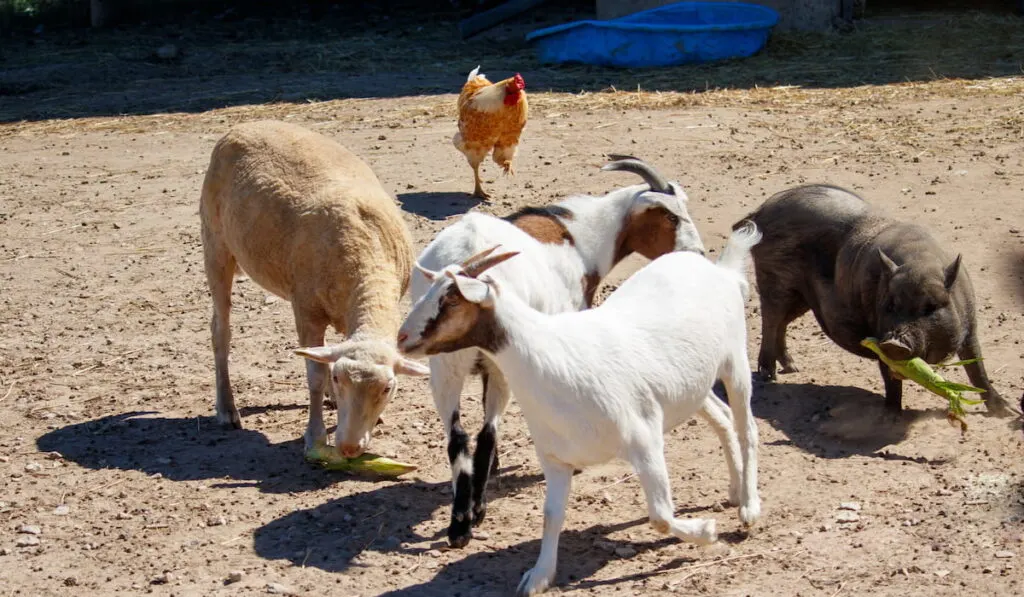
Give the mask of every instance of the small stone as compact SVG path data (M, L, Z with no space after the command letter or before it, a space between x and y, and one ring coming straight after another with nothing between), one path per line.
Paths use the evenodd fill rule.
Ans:
M231 584L236 583L242 580L244 574L241 570L230 571L226 580L226 584Z
M831 525L825 524L820 526L819 531L822 532L828 532L832 530L832 529Z
M486 540L490 538L490 534L485 531L473 531L473 538L481 540Z
M836 522L841 523L849 523L856 522L860 520L859 514L855 512L847 511L839 511L836 516Z
M40 472L42 471L42 466L38 463L34 462L30 462L25 465L24 470L31 473Z
M174 579L174 574L168 571L166 571L159 575L158 575L151 580L151 584L158 585L162 585L171 583Z
M715 502L712 506L712 510L717 513L719 513L724 511L724 507L722 503L720 502Z
M217 526L222 526L227 524L227 519L223 516L216 517L212 517L207 520L206 525L210 527Z
M64 579L63 582L64 585L70 587L78 586L78 582L77 578L73 576L69 576Z
M26 547L39 545L40 541L39 538L34 535L24 535L19 537L16 541L16 546L21 547Z
M994 572L994 568L991 566L985 566L982 570L983 574L990 574Z
M606 492L602 492L601 502L606 505L612 503L612 499L609 493L605 491Z
M623 546L615 549L614 552L617 556L624 558L629 558L634 556L638 553L634 548L627 546Z
M1012 551L1004 550L995 552L994 557L998 559L1008 559L1013 558L1017 555Z
M606 552L610 553L614 552L616 548L616 544L608 541L600 540L596 540L593 542L593 546Z
M278 583L268 583L266 586L266 592L270 594L293 595L294 591L290 588L285 585Z
M939 577L942 578L950 574L950 571L945 569L935 570L934 574Z
M857 512L861 510L861 505L857 502L842 502L839 507L839 511L840 510L852 511Z
M9 461L9 457L7 456L0 456L0 463L8 463Z
M57 516L65 516L70 513L70 509L67 505L61 504L54 509L53 514Z
M59 460L63 459L63 455L60 453L55 451L51 451L51 452L46 453L46 458L49 460Z
M941 496L949 496L953 495L953 492L947 489L941 488L937 490L936 495Z
M441 556L441 552L436 549L432 549L425 552L427 556L435 558L437 558Z
M264 301L264 305L269 305L277 302L280 300L277 296L273 295L267 295Z
M5 556L9 555L13 552L10 548L4 547L5 548L0 548L0 556Z
M42 532L41 528L37 525L26 525L19 526L18 532L22 534L36 535L40 535Z

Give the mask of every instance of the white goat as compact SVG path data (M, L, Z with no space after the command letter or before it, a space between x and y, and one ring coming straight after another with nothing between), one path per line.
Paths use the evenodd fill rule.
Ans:
M630 156L612 156L614 160L602 170L623 170L639 174L648 183L622 188L601 197L574 196L552 206L524 209L504 219L472 212L441 232L421 253L418 262L427 269L441 269L497 244L520 253L520 258L493 270L491 274L509 292L513 292L534 308L549 314L588 308L600 281L623 258L635 251L652 260L672 250L703 251L704 247L686 209L687 196L677 183L666 181L653 167ZM435 404L448 438L448 452L452 469L454 497L448 537L452 546L463 547L471 538L470 526L482 522L486 509L484 492L490 471L497 469L496 431L509 399L508 383L498 367L474 348L430 358L431 386ZM460 396L466 378L475 370L483 376L485 417L472 461L469 455L468 438L459 421ZM416 272L412 273L411 300L420 299L430 287L430 281Z
M541 551L536 566L521 579L518 594L530 595L544 591L555 577L558 542L574 469L598 464L619 456L632 464L646 495L650 522L658 531L701 544L716 540L714 519L676 520L664 456L663 433L702 411L721 439L733 481L739 474L739 517L746 526L754 523L761 513L757 487L757 432L750 406L751 382L747 353L744 305L748 290L744 269L750 250L760 239L760 232L751 223L734 233L717 264L690 252L675 252L661 257L636 273L596 309L551 315L539 312L491 276L479 277L482 272L517 254L488 255L493 248L461 264L447 266L440 272L422 272L434 282L426 294L416 302L400 329L399 349L409 356L473 347L484 350L507 376L525 416L547 484ZM717 379L723 379L735 424L711 388ZM738 430L742 464L736 459Z
M384 407L396 391L396 374L425 375L425 366L400 356L395 348L395 334L400 321L399 303L407 287L412 261L410 238L399 209L369 167L354 154L322 135L292 124L267 121L239 125L222 137L215 146L202 189L200 208L206 274L214 304L211 326L215 356L217 418L225 427L242 427L229 380L231 290L236 269L244 270L258 285L291 302L302 354L306 358L310 405L305 448L327 441L322 406L331 363L331 395L339 397L336 445L348 457L362 452ZM327 325L348 336L345 342L332 347L322 346Z

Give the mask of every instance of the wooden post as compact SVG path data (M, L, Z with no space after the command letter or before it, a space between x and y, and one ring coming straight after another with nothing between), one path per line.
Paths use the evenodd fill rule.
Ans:
M510 0L489 10L472 16L460 22L459 27L461 37L464 39L497 25L504 21L541 4L547 0Z

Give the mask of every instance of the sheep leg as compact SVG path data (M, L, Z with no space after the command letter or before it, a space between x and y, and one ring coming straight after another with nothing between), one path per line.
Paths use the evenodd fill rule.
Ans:
M461 392L466 378L472 371L478 352L468 350L434 356L429 359L431 389L437 411L445 428L448 441L447 449L452 473L453 493L453 502L451 518L448 530L448 540L452 547L461 548L468 544L471 538L471 521L473 461L469 453L469 437L461 426L459 408Z
M538 453L537 455L545 477L546 493L544 508L544 522L540 553L534 567L525 573L518 586L517 597L531 596L544 592L551 584L555 576L557 565L557 553L560 533L564 523L567 503L571 488L574 467Z
M713 543L717 539L715 519L696 519L682 520L675 518L669 477L663 451L664 443L661 431L661 425L653 426L647 434L640 434L645 443L631 446L627 458L634 468L645 494L650 523L655 530L662 533L670 534L682 540L702 545Z
M215 410L217 420L223 427L241 429L240 416L236 407L230 382L229 367L229 358L231 338L230 317L233 277L237 266L235 258L223 244L217 241L204 225L203 232L204 264L213 303L213 311L210 325L215 360L216 394Z
M758 432L750 404L752 392L749 361L747 356L744 338L731 359L727 362L722 380L725 385L733 418L735 431L738 436L742 457L742 478L739 516L744 525L750 527L760 516L760 500L757 486L758 468Z
M718 437L724 452L730 478L729 489L729 504L738 507L741 503L741 484L742 464L740 458L741 452L730 409L713 392L709 392L699 414L711 427Z
M325 385L330 376L329 365L317 362L310 359L305 359L308 389L309 389L309 417L306 431L304 435L304 444L306 452L318 445L327 445L327 433L323 415L323 405L325 390ZM296 326L300 345L310 347L323 346L327 324L300 311L293 301Z
M484 358L482 375L484 392L483 399L485 410L485 422L477 437L473 463L472 492L472 525L477 527L486 517L486 507L485 490L490 474L497 472L498 460L496 445L498 426L502 415L507 407L510 394L506 379L498 367L490 359Z

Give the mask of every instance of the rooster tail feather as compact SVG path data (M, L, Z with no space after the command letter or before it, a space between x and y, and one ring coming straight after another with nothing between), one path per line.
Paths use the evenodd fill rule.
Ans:
M467 82L471 81L477 77L479 73L480 68L480 64L477 67L472 70L469 74L467 78Z

